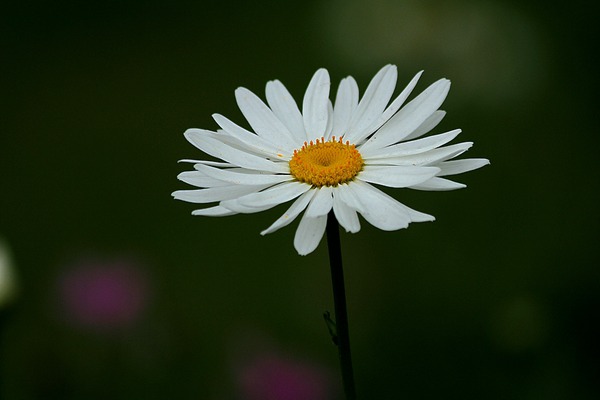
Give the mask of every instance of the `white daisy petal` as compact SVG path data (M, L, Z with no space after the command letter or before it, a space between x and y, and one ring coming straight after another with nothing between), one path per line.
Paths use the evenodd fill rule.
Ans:
M230 184L245 185L274 185L286 181L292 180L293 177L287 174L281 175L259 174L251 174L235 172L229 170L217 168L200 164L197 164L196 169L205 175L222 181L229 182Z
M333 106L331 102L332 101L328 101L328 107L327 112L328 110L328 116L327 120L328 122L323 137L326 141L330 140L332 134L333 124Z
M224 143L216 137L216 134L208 131L193 129L188 129L184 134L188 141L198 148L206 153L235 165L247 168L277 173L286 173L289 169L286 163L276 163L268 160L232 147Z
M203 160L187 159L182 159L177 162L182 162L208 165L222 167L236 167L233 164L224 162L219 162Z
M410 216L411 222L430 222L435 220L435 217L431 215L417 211L401 203L397 202L398 205ZM382 192L382 194L390 198L395 201L395 200L388 195Z
M172 196L176 199L194 203L208 203L221 201L247 195L265 188L265 185L234 185L232 186L226 186L212 187L204 189L184 190L179 190L172 193Z
M422 70L416 74L408 84L389 106L387 107L375 126L371 126L370 130L374 131L380 127L396 113L404 103L418 82L423 72Z
M446 112L442 110L438 110L433 113L416 129L411 133L404 138L403 141L411 140L419 137L429 132L437 126L442 120L445 116Z
M217 123L226 133L247 145L247 146L255 151L271 157L275 156L279 153L289 153L288 150L281 147L277 148L261 137L239 126L220 114L213 114L213 118Z
M191 185L199 187L231 186L231 183L227 182L211 177L197 171L186 171L181 173L176 177L180 180Z
M436 165L441 169L441 172L436 175L441 176L453 175L471 171L482 167L489 164L489 160L485 159L465 159L461 160L457 160L447 161L440 163Z
M294 247L300 255L307 255L316 249L324 234L327 222L327 216L326 215L314 218L308 218L304 215L297 229L294 239Z
M193 210L192 215L199 216L216 216L214 217L223 216L228 216L237 214L236 212L232 211L221 206L213 206L215 207L211 207L202 209Z
M405 208L396 201L374 187L362 181L356 180L347 186L362 205L362 210L358 210L368 222L379 229L386 231L391 231L406 228L411 221L410 215Z
M381 148L398 142L414 131L436 111L443 102L450 88L450 81L446 79L441 79L430 86L423 92L401 109L372 136L361 148L364 151L370 148Z
M295 182L287 182L268 188L263 191L249 194L238 199L239 203L248 207L261 207L267 205L277 205L291 200L299 196L309 190L311 186L303 183Z
M268 106L255 94L246 88L241 87L235 90L236 100L241 111L248 122L255 132L269 142L278 144L284 148L293 149L296 143L292 138L292 135L280 120L274 114Z
M430 165L453 158L465 152L472 146L473 142L465 142L457 144L439 148L418 154L403 156L389 156L373 158L369 158L368 161L369 165L411 165L415 166L426 165Z
M386 106L389 102L394 91L397 78L397 68L393 65L386 65L373 77L357 107L350 124L348 135L345 139L355 142L357 137L363 137L365 130L371 126L382 114Z
M354 194L354 192L349 188L349 184L344 183L340 185L336 188L334 196L342 201L352 209L361 212L364 210L364 206Z
M235 213L250 214L265 211L274 207L278 204L266 204L258 206L247 206L241 203L240 203L239 199L235 198L235 199L226 200L219 203L220 206Z
M414 189L426 191L446 191L460 189L466 187L466 185L449 180L444 178L435 177L417 185L411 186L411 189Z
M394 198L372 186L369 185L367 188L372 189L377 193L377 195L385 199L396 207L400 208L404 212L409 216L411 222L425 222L434 221L435 217L431 215L417 211L395 200Z
M261 232L261 235L265 235L274 232L279 229L293 222L300 213L305 210L307 206L317 192L316 190L309 190L296 199L287 211L269 227Z
M387 199L387 201L392 203L406 213L409 217L411 222L420 222L433 221L436 219L432 216L412 209L403 204L398 202L390 196L374 187L369 185L368 188L374 189L380 197ZM338 198L342 199L344 203L348 205L351 208L363 214L363 212L368 212L368 205L364 205L359 202L360 198L350 190L349 191L346 184L345 187L340 190L336 191L334 195Z
M358 87L355 80L351 77L347 77L342 80L339 86L336 97L335 102L333 116L333 124L332 135L338 137L346 134L349 126L352 115L358 104L358 100L359 96Z
M330 79L327 70L323 69L319 69L314 75L310 82L305 94L303 102L303 118L305 129L307 136L306 140L308 141L323 137L327 128L329 95L330 83Z
M439 147L453 140L461 132L460 128L452 131L416 140L401 143L378 149L367 150L361 151L362 156L367 159L371 157L395 157L422 153Z
M273 112L288 129L299 143L303 143L307 139L302 115L295 101L285 86L278 80L267 82L266 91L266 96L269 106Z
M334 194L333 210L336 218L341 226L348 232L355 233L360 231L360 224L358 216L356 211L345 203L339 195L340 191L335 191Z
M254 147L249 145L243 141L235 137L228 132L222 129L218 129L215 133L211 133L213 138L230 147L262 158L274 159L278 159L278 157L274 156L273 153L266 152L261 149L257 149Z
M325 186L321 188L316 190L316 193L308 207L305 213L305 217L313 218L320 216L325 215L332 209L333 205L333 193L332 195L333 187Z
M423 71L419 71L415 76L396 98L385 110L378 119L373 122L368 128L362 131L360 135L351 135L350 139L355 143L359 144L370 135L378 129L396 113L404 103L416 85Z
M358 179L372 183L398 188L413 186L426 181L436 175L441 170L436 167L391 166L365 166L364 170L358 175Z

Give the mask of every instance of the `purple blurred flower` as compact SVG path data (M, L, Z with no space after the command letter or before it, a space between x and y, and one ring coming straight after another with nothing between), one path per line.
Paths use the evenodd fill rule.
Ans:
M64 313L69 322L76 325L103 331L124 328L132 325L138 318L146 306L148 294L147 281L142 269L137 264L126 259L115 259L110 261L84 260L74 265L66 271L59 281L59 291Z
M310 363L269 353L264 355L257 357L244 365L239 373L238 380L242 400L330 400L332 395L331 384L328 373L322 368Z

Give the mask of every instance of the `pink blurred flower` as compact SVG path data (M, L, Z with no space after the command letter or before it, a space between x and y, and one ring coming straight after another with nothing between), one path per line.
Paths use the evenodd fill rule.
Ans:
M115 259L110 261L84 260L74 265L66 271L59 281L59 289L62 308L68 321L72 324L97 330L112 330L131 326L138 318L146 306L148 293L146 278L141 268L135 263L125 259Z
M322 367L306 362L269 353L248 361L242 368L238 377L239 388L242 400L330 400L332 395L330 377Z

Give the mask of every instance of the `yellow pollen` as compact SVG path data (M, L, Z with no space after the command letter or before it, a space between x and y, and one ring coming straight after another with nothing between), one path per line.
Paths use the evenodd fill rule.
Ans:
M316 187L329 186L333 186L353 180L363 167L363 160L361 155L354 145L347 142L343 143L342 138L336 141L335 136L329 141L325 141L324 138L315 142L306 143L298 150L294 150L294 154L289 163L291 173L298 181L310 184Z

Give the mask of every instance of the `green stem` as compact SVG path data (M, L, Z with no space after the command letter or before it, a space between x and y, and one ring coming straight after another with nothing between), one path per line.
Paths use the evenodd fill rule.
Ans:
M343 383L346 400L355 400L356 396L350 346L348 322L345 291L340 240L339 229L339 225L333 211L329 211L327 223L327 238L333 290L336 326L337 342Z

